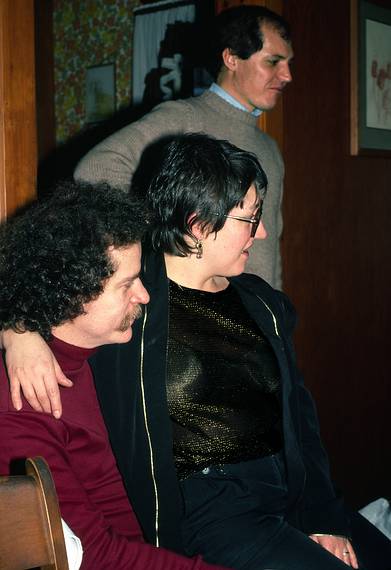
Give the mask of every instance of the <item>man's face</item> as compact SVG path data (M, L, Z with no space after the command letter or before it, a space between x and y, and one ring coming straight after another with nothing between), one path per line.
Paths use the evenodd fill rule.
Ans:
M108 279L100 296L96 299L84 305L85 314L80 315L70 323L73 344L86 348L90 348L113 343L124 343L130 340L132 336L132 325L135 319L141 316L141 305L149 302L149 296L141 281L139 276L141 264L141 247L139 243L126 247L117 249L110 248L109 253L117 269L113 275Z
M222 80L218 83L238 100L251 112L256 108L264 110L271 110L276 104L278 99L284 88L292 79L289 65L293 56L292 46L284 40L275 29L264 25L262 29L264 41L262 50L254 53L246 61L230 53L228 48L222 53L226 69L222 72Z

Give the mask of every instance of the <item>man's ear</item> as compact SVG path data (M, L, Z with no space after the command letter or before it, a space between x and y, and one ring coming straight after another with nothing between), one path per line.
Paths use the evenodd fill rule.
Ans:
M223 62L226 68L231 71L235 71L236 69L237 64L238 56L233 53L230 48L229 49L228 47L223 50L222 55Z

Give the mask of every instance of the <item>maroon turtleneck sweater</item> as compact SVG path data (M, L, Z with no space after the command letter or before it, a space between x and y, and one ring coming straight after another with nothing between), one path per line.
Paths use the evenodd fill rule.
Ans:
M81 569L108 570L130 569L135 570L206 570L219 568L205 563L199 558L189 559L145 543L138 523L128 500L111 450L107 433L99 407L90 368L87 360L95 350L79 348L54 338L49 344L65 374L74 382L74 388L61 388L63 411L62 419L58 420L49 415L35 412L25 400L22 411L16 412L12 405L3 360L0 361L0 474L9 474L10 460L40 455L47 460L52 472L59 500L62 517L81 540L84 553Z

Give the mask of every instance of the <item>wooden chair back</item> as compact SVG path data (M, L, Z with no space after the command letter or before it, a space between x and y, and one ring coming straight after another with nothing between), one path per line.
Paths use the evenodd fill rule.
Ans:
M26 459L26 475L0 476L0 570L24 570L34 568L40 568L44 570L68 570L68 565L58 501L54 484L48 465L42 457L35 457Z

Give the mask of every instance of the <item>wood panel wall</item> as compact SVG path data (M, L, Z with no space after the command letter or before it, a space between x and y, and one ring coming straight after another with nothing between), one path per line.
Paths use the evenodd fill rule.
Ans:
M36 63L36 89L37 135L38 161L46 158L50 152L54 150L56 144L55 137L54 66L53 10L53 0L35 0L35 29L36 35L35 39Z
M33 0L1 0L0 5L0 219L12 214L18 207L35 197L36 175L36 138L34 40L34 19Z
M316 2L309 0L284 0L284 13L292 27L295 62L293 68L294 80L284 95L284 154L286 169L284 208L285 227L282 246L285 289L294 301L300 317L296 340L301 367L318 405L323 439L329 452L334 478L354 506L359 506L379 496L391 496L391 448L390 439L391 367L390 363L391 343L389 331L391 320L391 158L350 156L350 76L349 1Z

